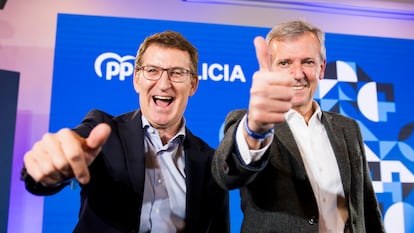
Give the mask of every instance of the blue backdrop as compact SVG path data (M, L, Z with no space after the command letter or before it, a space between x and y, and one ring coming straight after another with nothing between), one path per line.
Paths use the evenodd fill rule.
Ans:
M103 110L115 115L138 108L138 97L133 88L132 81L134 58L139 45L147 35L170 29L180 32L198 48L200 55L199 77L200 81L199 88L195 96L191 97L185 116L190 129L214 147L218 145L221 135L221 127L227 113L233 109L247 107L252 74L258 68L252 39L258 35L265 36L270 28L265 28L141 19L59 14L58 19L55 52L50 123L50 131L56 131L63 127L75 127L88 111L95 108ZM414 214L414 135L413 131L414 123L411 100L414 96L408 83L414 48L414 40L378 38L327 33L326 37L328 68L325 79L321 81L316 99L324 110L335 111L357 119L361 126L374 185L384 217L384 221L388 232L414 232L414 223L410 220ZM65 189L57 195L45 198L43 233L63 232L71 232L76 223L79 206L79 189L76 185ZM239 192L231 190L231 224L232 232L240 232L241 217Z

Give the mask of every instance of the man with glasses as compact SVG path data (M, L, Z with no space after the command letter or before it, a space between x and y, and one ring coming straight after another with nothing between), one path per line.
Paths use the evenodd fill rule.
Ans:
M73 129L63 129L54 134L48 133L25 154L22 174L27 190L36 195L51 195L58 192L75 179L81 184L81 207L79 213L79 220L73 232L97 232L104 233L133 232L191 232L228 233L229 227L228 193L216 185L212 178L210 168L214 150L201 139L192 134L186 127L183 115L189 99L196 91L198 84L198 51L181 34L171 31L165 31L146 38L139 48L135 62L134 87L139 96L140 109L117 116L112 116L96 109L88 113L80 125Z

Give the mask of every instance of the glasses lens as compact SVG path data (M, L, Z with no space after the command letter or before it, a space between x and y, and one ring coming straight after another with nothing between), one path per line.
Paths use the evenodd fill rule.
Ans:
M142 67L143 73L145 78L149 79L150 80L157 80L161 76L162 70L161 68L149 66L144 66L146 67Z
M182 68L174 68L164 69L159 67L149 66L143 66L139 69L143 71L143 73L144 77L149 80L158 80L161 76L163 72L163 71L167 71L168 76L169 80L173 81L174 82L183 82L190 76L191 72L192 71Z
M173 69L169 69L169 77L171 81L177 82L181 82L185 81L185 79L189 76L190 72L191 71L181 68L171 68Z

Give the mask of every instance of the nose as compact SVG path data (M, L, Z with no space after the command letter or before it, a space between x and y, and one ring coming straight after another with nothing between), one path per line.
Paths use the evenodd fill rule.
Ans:
M301 64L293 64L291 68L290 73L293 77L295 79L300 79L304 77L305 77L305 73L303 68Z
M164 70L163 69L160 79L157 80L157 85L158 85L160 89L167 89L171 87L171 80L170 82L168 71Z

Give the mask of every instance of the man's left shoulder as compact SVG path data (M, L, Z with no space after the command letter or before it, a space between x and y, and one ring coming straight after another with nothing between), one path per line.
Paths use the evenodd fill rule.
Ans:
M323 117L325 117L329 120L334 121L351 122L355 122L355 119L352 118L341 114L336 112L323 111Z

